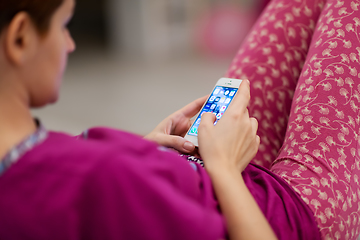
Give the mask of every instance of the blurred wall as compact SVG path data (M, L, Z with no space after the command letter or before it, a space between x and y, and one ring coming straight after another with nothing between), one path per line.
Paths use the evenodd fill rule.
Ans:
M197 98L208 94L218 79L223 76L253 20L249 14L258 15L262 6L260 0L113 0L77 0L77 6L73 21L70 25L70 30L77 44L77 50L71 56L64 79L59 100L55 105L33 111L34 116L39 117L47 128L77 134L89 127L102 125L122 129L144 135L149 132L165 117Z
M83 50L90 51L93 49L102 49L112 56L118 58L125 56L148 59L160 58L165 58L188 54L201 54L202 52L198 51L199 41L198 33L202 31L203 23L207 21L211 24L218 38L225 32L216 29L222 20L211 19L211 15L215 15L221 7L228 6L244 17L237 19L233 18L234 24L240 20L238 29L231 29L228 31L247 31L241 35L245 35L251 25L264 6L267 0L153 0L77 0L77 8L70 29L78 45L78 52ZM222 29L232 25L228 23L223 23ZM225 15L221 17L225 20Z

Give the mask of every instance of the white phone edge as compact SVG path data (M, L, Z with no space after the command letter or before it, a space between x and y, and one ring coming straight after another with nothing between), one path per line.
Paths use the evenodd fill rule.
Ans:
M217 86L230 87L239 88L240 85L243 80L239 79L225 78L220 78L212 90L210 94L208 99L207 99L199 112L194 118L196 120L199 114L202 110L209 99L211 95ZM193 124L192 124L185 136L184 138L189 141L193 143L197 148L198 146L198 138L197 136L193 136L188 134L190 130L193 126Z

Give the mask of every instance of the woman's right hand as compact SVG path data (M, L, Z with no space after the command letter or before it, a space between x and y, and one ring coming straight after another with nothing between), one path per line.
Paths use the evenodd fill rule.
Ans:
M258 151L260 139L257 135L258 121L254 118L250 118L247 108L250 98L250 88L248 80L242 82L237 93L229 107L219 122L214 126L216 118L212 113L204 113L198 130L199 150L204 161L206 170L211 174L214 171L218 171L225 168L233 170L235 168L240 171L243 171Z
M215 116L210 113L204 114L198 130L199 150L205 164L205 167L210 177L222 212L225 216L229 238L233 240L244 239L277 239L270 225L246 185L241 173L256 154L258 150L260 139L256 134L258 126L257 120L249 117L247 107L250 97L250 89L248 81L243 81L236 96L234 98L228 109L219 122L214 127Z

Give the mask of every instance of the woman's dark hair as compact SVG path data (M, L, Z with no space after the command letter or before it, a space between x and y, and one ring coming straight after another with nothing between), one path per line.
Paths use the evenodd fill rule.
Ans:
M40 34L45 34L48 30L52 16L55 12L62 4L64 0L0 0L0 34L5 27L9 25L12 20L16 15L18 13L23 11L29 14L33 22Z

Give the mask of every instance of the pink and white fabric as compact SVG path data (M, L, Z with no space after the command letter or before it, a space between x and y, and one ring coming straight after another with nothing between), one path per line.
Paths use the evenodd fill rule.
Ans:
M360 0L273 0L267 7L235 58L227 74L228 77L247 79L251 81L252 100L249 106L249 113L258 119L261 144L258 153L253 161L258 164L266 167L283 178L296 191L312 210L316 219L323 239L357 239L360 233L360 113Z

